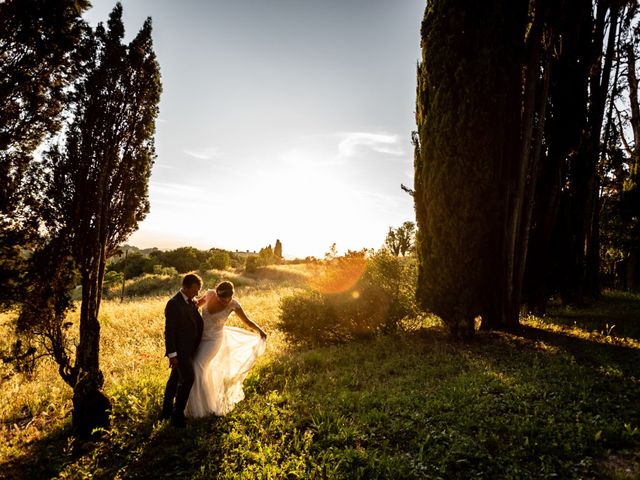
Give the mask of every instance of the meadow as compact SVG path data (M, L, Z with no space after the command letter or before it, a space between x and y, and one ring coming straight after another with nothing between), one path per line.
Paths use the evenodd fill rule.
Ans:
M281 299L303 290L315 273L311 266L266 267L253 275L214 272L204 278L208 287L215 278L229 277L238 285L237 296L247 313L269 333L267 350L245 382L246 398L228 416L194 421L183 432L157 420L164 384L168 376L167 361L163 356L163 308L170 292L121 300L115 295L103 302L101 359L106 391L113 402L112 428L93 442L77 443L70 436L71 390L61 381L54 363L44 359L31 374L13 372L9 364L0 363L0 478L191 478L286 479L329 478L343 479L484 478L640 478L640 296L608 291L602 300L577 310L556 305L546 318L523 317L521 333L481 332L469 343L451 342L438 319L427 316L407 322L403 332L348 343L311 348L292 344L278 327ZM12 313L0 314L0 350L5 351L13 340Z

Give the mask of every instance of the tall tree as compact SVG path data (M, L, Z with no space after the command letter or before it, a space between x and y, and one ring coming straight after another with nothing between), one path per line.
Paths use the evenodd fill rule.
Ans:
M274 254L277 260L281 260L283 258L282 249L282 244L280 240L278 239L277 238L274 249Z
M85 0L6 0L0 3L0 124L0 243L0 306L7 306L18 300L20 275L24 272L26 258L22 253L23 249L32 247L32 242L38 238L36 191L26 177L33 158L33 153L43 140L57 132L61 124L61 115L68 96L68 87L82 71L86 55L83 39L88 29L81 16L90 4Z
M620 77L620 62L614 61L621 56L621 40L629 29L629 21L621 22L635 6L635 2L604 0L579 0L563 6L556 27L560 42L552 70L547 119L544 141L546 147L542 157L532 225L531 246L526 275L526 301L535 312L544 314L547 298L553 293L560 293L565 302L580 303L585 295L597 297L600 291L601 213L604 204L607 212L611 212L609 188L613 172L618 170L620 156L609 146L618 143L613 137L620 134L613 121L614 106L619 90L616 79Z
M149 209L147 187L155 152L153 138L161 88L159 69L153 49L151 35L151 20L147 19L139 33L128 46L122 44L124 33L121 4L117 4L110 16L107 30L101 24L96 29L93 45L95 59L83 81L77 87L77 99L66 131L64 144L53 147L44 156L47 178L45 221L50 235L50 242L34 255L34 268L44 264L45 273L59 272L60 288L55 292L47 291L48 275L41 275L43 285L36 285L30 295L34 301L21 312L22 328L39 329L41 317L49 319L56 334L47 338L48 345L59 363L62 377L73 389L73 425L81 435L86 436L95 428L107 424L109 401L102 392L103 378L99 363L100 329L98 318L107 259L137 227ZM68 304L68 294L63 287L71 264L78 273L82 287L79 333L73 364L63 333L65 308Z
M638 82L637 52L640 42L640 26L636 25L624 48L626 56L627 99L629 107L628 125L631 131L632 140L625 139L624 126L620 124L620 135L627 158L628 171L622 184L621 201L621 228L626 232L625 259L625 286L630 289L637 288L640 284L640 100ZM629 19L634 19L638 14L640 9L636 3L628 13Z
M592 22L591 12L592 0L573 1L569 9L566 4L559 10L555 26L559 43L551 72L546 123L544 135L545 151L541 158L535 198L526 271L524 298L531 309L539 313L544 313L549 292L558 290L568 277L566 265L561 272L561 266L571 254L568 239L569 212L565 200L569 158L573 157L578 149L587 113L589 63Z
M414 196L418 228L419 277L417 295L422 305L441 316L455 336L472 335L474 318L479 315L485 328L512 328L518 325L521 289L526 256L549 82L550 54L554 41L550 20L554 13L553 2L520 0L493 0L489 2L475 2L471 0L435 0L428 3L422 27L422 60L418 68L417 112L418 140L416 147Z
M407 221L397 228L390 227L385 242L385 246L394 256L405 256L413 250L415 245L415 225L413 222Z
M589 68L587 81L588 91L586 116L582 121L583 128L576 154L570 157L568 173L568 184L567 197L569 217L569 252L567 274L567 281L563 287L563 294L568 301L581 302L584 295L598 296L600 291L599 282L599 216L600 208L598 198L600 189L598 174L598 162L601 156L601 138L607 95L609 88L613 58L615 53L617 31L620 17L620 12L625 2L617 0L600 0L595 3L595 7L587 53L587 64Z

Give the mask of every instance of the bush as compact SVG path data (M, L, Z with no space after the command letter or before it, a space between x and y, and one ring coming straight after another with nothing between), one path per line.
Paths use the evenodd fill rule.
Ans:
M154 265L153 270L153 274L155 275L174 276L178 274L178 271L173 267L168 267L160 265Z
M151 256L155 264L159 263L165 266L173 267L180 273L186 273L197 270L208 258L208 253L192 247L181 247L174 250L164 252L158 251L152 253Z
M124 274L116 271L112 270L106 272L103 280L103 284L104 288L109 288L112 286L121 284L124 278Z
M145 275L129 283L125 287L125 296L129 297L136 296L161 295L168 295L176 292L181 287L182 275L164 276L166 275Z
M245 270L249 273L254 273L257 271L258 265L258 257L253 255L246 257Z
M146 273L152 273L154 270L154 260L137 252L133 252L116 260L109 263L108 270L117 272L124 273L126 279L136 278Z
M401 327L403 319L418 315L414 299L417 273L417 266L414 258L401 258L380 252L365 260L364 254L337 258L327 269L323 277L331 280L334 284L351 286L341 291L327 289L323 291L309 291L284 298L281 303L280 327L291 341L309 345L318 345L343 342L398 331ZM350 275L359 269L359 264L364 261L364 269L355 281L337 277ZM321 278L316 284L320 286L323 282Z
M212 269L225 270L231 266L231 258L228 252L220 250L214 252L208 259L206 263L206 268Z

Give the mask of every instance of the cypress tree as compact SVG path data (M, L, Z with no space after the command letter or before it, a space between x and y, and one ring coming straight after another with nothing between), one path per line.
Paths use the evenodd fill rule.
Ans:
M68 297L64 287L66 272L73 268L79 272L82 289L80 316L80 335L72 365L63 339L47 336L52 345L56 342L61 353L56 356L62 376L73 389L73 425L82 436L87 436L95 427L104 426L108 420L109 401L102 392L103 378L99 363L100 327L98 320L106 261L136 228L148 211L148 182L155 153L153 139L161 89L159 69L153 49L151 37L151 20L147 20L135 39L128 46L121 43L124 33L121 4L117 4L110 16L107 30L101 24L97 27L94 40L94 62L84 80L77 88L77 99L63 145L56 146L46 153L45 161L49 174L45 217L51 240L45 247L34 255L34 268L44 264L44 275L33 272L45 284L51 281L46 277L56 273L61 285L54 297L45 297L46 288L36 282L32 294L33 302L21 312L22 325L46 333L52 330L60 332ZM41 318L49 318L53 324L42 330Z
M418 139L416 143L414 195L418 228L417 243L419 270L417 296L422 306L441 316L454 336L472 335L475 316L481 316L483 326L489 328L515 328L518 324L521 287L527 248L548 86L549 59L547 46L553 41L546 19L549 10L547 2L503 0L480 2L469 0L435 0L428 3L421 31L423 56L418 68L417 109Z

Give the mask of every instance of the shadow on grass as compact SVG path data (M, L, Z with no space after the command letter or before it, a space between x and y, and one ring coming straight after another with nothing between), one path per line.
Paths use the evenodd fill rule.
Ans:
M605 343L581 338L565 333L551 331L533 327L522 327L521 338L533 342L541 342L565 350L579 364L590 367L595 367L605 371L610 370L620 370L625 376L636 377L640 374L640 349L613 343Z
M83 478L110 479L115 478L155 478L159 475L171 478L183 478L190 475L197 466L195 456L202 447L202 438L207 438L206 448L208 457L215 457L217 430L224 428L225 420L214 416L191 421L185 429L176 429L168 421L162 422L156 419L158 412L154 410L142 418L128 421L125 417L116 422L111 432L105 433L91 441L79 441L73 436L69 425L51 432L40 440L30 444L24 455L5 463L0 463L1 478L6 478L11 480L57 478L61 475L65 478Z
M599 300L579 309L568 307L559 307L551 308L545 322L571 327L575 326L588 332L596 332L621 338L631 338L640 341L640 296L626 292L606 291Z
M26 453L12 460L0 462L0 471L3 477L11 480L55 478L68 462L73 461L74 456L71 452L70 428L66 427L53 431L39 440L30 443L26 449Z

